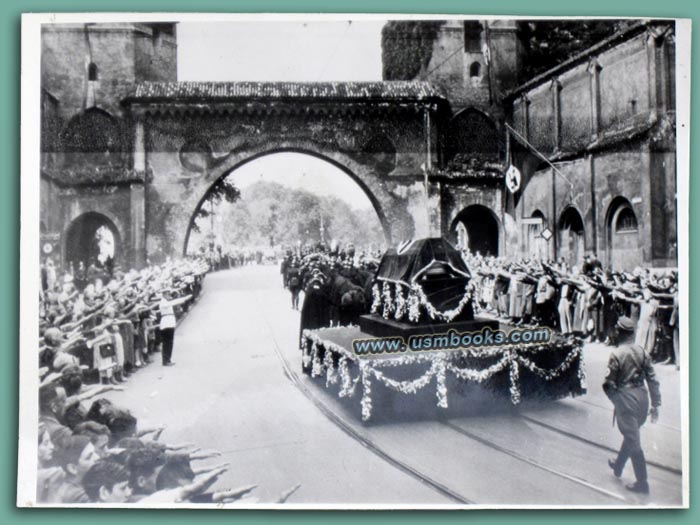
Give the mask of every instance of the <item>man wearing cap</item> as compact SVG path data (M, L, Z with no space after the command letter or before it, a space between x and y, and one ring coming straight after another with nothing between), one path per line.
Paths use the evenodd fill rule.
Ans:
M652 424L656 422L661 401L659 383L656 378L650 355L641 347L634 342L634 322L627 317L621 317L618 321L617 326L619 333L619 346L613 350L609 358L608 367L603 389L615 408L615 417L619 429L623 437L623 442L616 458L607 461L616 477L620 477L628 459L631 459L636 479L635 483L626 485L627 490L648 495L649 489L645 457L641 446L640 429L650 412ZM651 411L649 411L649 400L651 396Z

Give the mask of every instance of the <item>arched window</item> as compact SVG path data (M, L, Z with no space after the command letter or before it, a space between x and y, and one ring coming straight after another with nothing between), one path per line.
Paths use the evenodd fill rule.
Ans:
M546 226L546 220L544 214L539 210L535 210L529 219L524 222L526 234L525 236L526 246L526 252L530 258L538 260L546 259L547 255L548 241L542 234Z
M110 271L119 255L120 239L119 231L113 222L103 214L95 212L87 212L73 220L66 231L65 242L65 252L67 261L77 268L82 264L86 270L90 265Z
M481 64L478 62L473 62L470 66L469 70L469 74L472 79L481 77Z
M606 229L607 247L606 254L607 264L615 271L630 270L643 262L643 252L640 241L638 222L632 204L625 198L620 196L613 199L608 210L606 221Z
M579 212L574 207L568 207L562 214L559 221L559 243L558 241L559 256L564 258L570 266L581 264L585 250L585 242L584 225L583 220Z
M88 80L91 81L97 81L98 79L98 68L96 64L91 62L88 66Z
M633 210L628 207L623 207L618 213L615 226L615 233L633 233L638 231L637 220Z

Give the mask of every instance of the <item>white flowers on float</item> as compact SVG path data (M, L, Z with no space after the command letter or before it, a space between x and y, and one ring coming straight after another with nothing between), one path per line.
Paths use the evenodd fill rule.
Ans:
M372 290L373 301L371 308L371 314L377 314L381 311L381 316L385 319L393 318L400 321L406 319L414 324L420 320L423 310L431 320L448 323L455 319L471 301L473 288L470 283L465 286L464 294L457 306L449 310L439 311L430 301L418 281L411 284L382 280L380 292L379 282L374 284ZM409 292L406 298L404 288ZM392 286L394 291L392 295Z
M369 420L372 412L372 383L375 379L388 388L402 394L415 394L436 379L437 407L448 408L448 390L446 381L448 373L463 381L471 381L481 384L507 369L509 376L509 392L511 401L515 406L521 402L520 367L522 366L545 381L553 381L578 362L577 377L581 388L586 390L586 380L581 342L565 342L554 351L569 348L561 363L550 370L536 365L532 359L525 356L553 350L552 346L537 346L522 348L506 346L454 351L397 355L387 359L360 359L348 349L322 338L314 331L304 330L302 336L304 340L302 356L306 366L312 362L312 377L326 376L326 386L340 382L339 397L353 397L358 383L362 384L361 412L363 421ZM428 367L422 375L413 379L400 381L387 376L381 369L401 367L426 362ZM458 367L454 362L464 358L475 359L494 358L499 357L496 362L483 369ZM353 378L350 368L351 361L358 364L359 374ZM319 355L323 351L323 360Z

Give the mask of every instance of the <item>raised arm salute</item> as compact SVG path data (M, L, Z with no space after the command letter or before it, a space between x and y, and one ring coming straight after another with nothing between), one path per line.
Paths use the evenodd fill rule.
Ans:
M170 291L164 291L158 304L161 317L160 326L161 334L161 338L163 346L162 351L162 362L163 366L171 366L175 364L171 361L174 342L174 336L176 325L176 319L174 307L187 301L191 297L188 295L176 299L172 298Z

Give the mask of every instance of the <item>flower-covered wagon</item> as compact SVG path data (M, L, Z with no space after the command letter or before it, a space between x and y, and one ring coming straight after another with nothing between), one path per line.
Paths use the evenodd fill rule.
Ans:
M558 398L586 393L586 382L581 341L563 338L546 329L520 329L502 324L495 320L475 318L472 306L471 276L460 252L444 239L432 238L415 241L387 251L378 268L372 288L373 301L370 314L361 317L359 326L333 327L302 331L301 343L303 368L310 371L312 377L325 377L326 387L337 386L339 398L353 397L359 388L362 419L369 420L373 409L373 391L377 387L412 396L425 389L435 389L435 401L438 407L447 408L451 385L476 383L498 395L507 396L515 406L524 398ZM511 337L515 330L522 336L517 344ZM538 333L549 338L536 340Z

